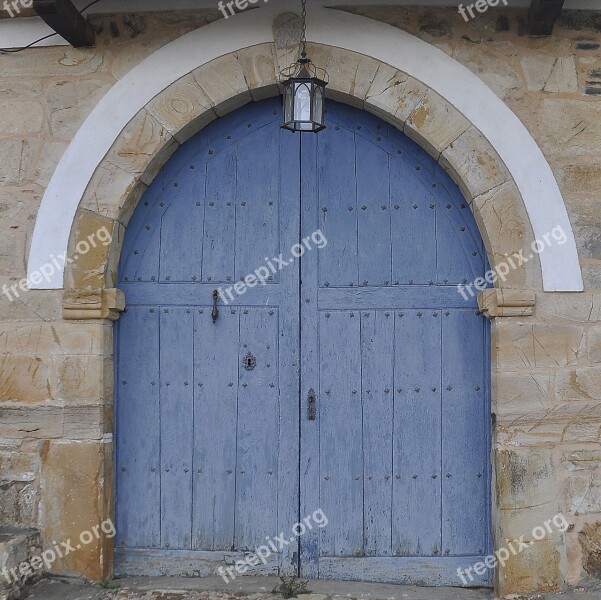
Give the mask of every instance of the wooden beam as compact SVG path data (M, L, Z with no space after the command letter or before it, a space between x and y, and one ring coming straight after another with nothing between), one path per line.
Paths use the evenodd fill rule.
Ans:
M529 29L529 35L534 36L548 36L552 34L554 26L560 15L564 4L564 0L532 0L530 5L528 21Z
M95 32L84 16L81 15L70 0L33 0L33 8L40 17L56 32L60 35L74 47L81 47L94 46L95 40Z

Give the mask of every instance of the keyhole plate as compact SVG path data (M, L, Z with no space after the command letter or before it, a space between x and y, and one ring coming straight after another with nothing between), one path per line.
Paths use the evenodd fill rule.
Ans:
M244 359L244 368L249 371L253 370L255 368L256 364L256 359L254 355L250 352L248 352Z

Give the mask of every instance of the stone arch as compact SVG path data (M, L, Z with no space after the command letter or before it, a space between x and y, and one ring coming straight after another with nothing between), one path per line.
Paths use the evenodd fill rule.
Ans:
M400 30L356 16L329 10L316 10L309 28L310 50L315 61L331 71L330 96L373 112L402 130L435 157L459 185L474 212L493 267L523 249L528 256L531 243L559 224L568 236L565 245L549 247L543 255L518 266L509 273L502 287L570 291L582 291L582 282L573 234L559 190L545 158L520 122L482 82L442 52ZM190 33L155 53L115 86L115 97L101 101L68 149L49 186L40 209L30 253L29 272L67 249L71 255L77 241L106 225L113 233L113 245L96 248L78 262L70 263L50 284L49 288L98 289L113 287L123 230L144 190L176 148L209 122L248 102L279 94L277 72L290 61L290 53L271 41L249 44L259 38L274 38L270 28L274 13L263 9L236 16L238 27L229 24L225 40L220 22ZM492 98L515 122L494 123L505 115L490 118L494 122L486 134L481 130L489 126L456 99L452 102L427 83L431 75L416 77L394 66L391 41L412 52L406 60L408 71L416 70L416 49L427 68L436 71L430 59L453 63L469 83L479 82L473 92L475 110ZM203 63L206 52L192 62L200 67L172 69L170 61L201 34L215 57ZM490 141L501 126L510 143L521 131L524 148L512 152L498 140ZM519 168L520 153L532 151L531 144L538 154L528 161L529 170L541 169L534 175ZM98 133L97 147L89 150L81 146L92 129ZM375 50L368 55L347 48L352 43L360 51L364 46L369 35ZM76 157L83 167L77 176L67 170ZM234 37L243 48L223 53ZM115 115L113 102L121 97L126 106ZM148 80L151 73L159 82L159 92ZM444 80L438 89L448 91L450 83ZM68 195L58 215L58 201ZM318 41L329 37L337 46ZM426 48L437 56L422 55ZM105 145L109 150L98 160ZM120 129L120 119L128 119ZM465 80L454 83L464 87ZM539 201L544 192L546 203ZM121 132L114 138L115 127Z
M69 256L76 254L75 244L104 226L113 233L113 245L79 261L68 263L65 272L65 289L114 288L124 230L142 194L174 151L211 121L250 102L279 94L276 75L277 53L274 43L266 43L223 56L199 67L170 85L144 106L126 126L94 173L78 207L69 243ZM412 77L372 58L356 53L318 44L311 44L308 49L318 64L324 64L330 72L329 97L372 112L398 128L424 148L449 172L469 202L483 237L491 265L497 265L511 255L527 249L534 237L518 188L503 162L486 138L456 109L437 93ZM541 288L540 265L533 261L511 270L504 285L516 288ZM355 86L351 76L352 72L372 72L376 75L368 86Z

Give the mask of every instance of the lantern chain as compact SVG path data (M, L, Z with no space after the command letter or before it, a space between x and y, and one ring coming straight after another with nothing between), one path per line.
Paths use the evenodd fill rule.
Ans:
M302 46L301 55L302 59L306 59L306 0L301 0L302 6L301 14L302 24L302 31L301 48Z

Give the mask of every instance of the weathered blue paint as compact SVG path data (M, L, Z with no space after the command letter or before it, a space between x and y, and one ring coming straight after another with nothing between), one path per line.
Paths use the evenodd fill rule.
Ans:
M427 154L396 130L370 114L329 102L328 128L317 136L295 135L279 130L280 104L271 100L252 105L210 125L176 152L146 193L127 228L118 283L125 291L128 308L117 328L117 571L121 573L207 574L224 561L231 562L282 532L290 539L292 525L321 507L330 520L326 528L315 527L254 572L299 573L303 576L431 584L460 584L455 571L490 552L490 406L487 322L477 311L474 297L465 302L455 285L472 281L487 270L483 245L470 210L454 183ZM329 244L307 252L269 280L220 307L217 324L211 318L213 289L229 287L277 255L289 259L291 246L321 229ZM307 394L316 390L317 419L307 420ZM256 366L248 371L243 363L249 351L256 357ZM489 573L472 583L489 585Z

